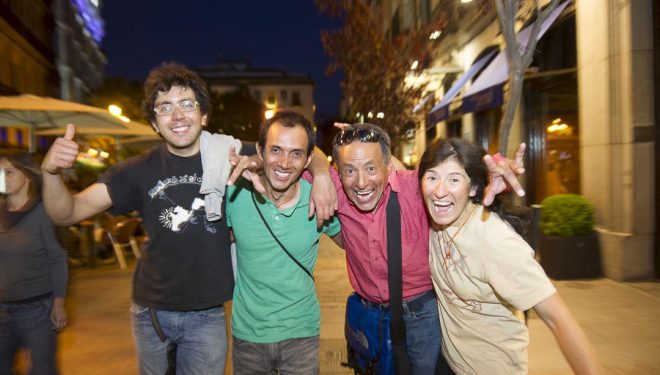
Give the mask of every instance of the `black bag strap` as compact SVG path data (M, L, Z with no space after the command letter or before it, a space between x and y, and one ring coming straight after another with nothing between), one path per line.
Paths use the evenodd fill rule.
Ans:
M165 375L176 375L176 365L177 343L170 342L167 346L167 357L168 367L166 371ZM161 342L166 342L166 337L163 331L158 318L154 309L148 308L150 315L152 324Z
M403 319L402 275L401 216L400 206L397 193L392 190L390 194L386 209L387 235L389 304L391 313L390 327L395 367L398 375L406 375L411 374L411 369L406 350L406 336L405 325Z
M268 231L275 240L290 259L297 265L314 281L314 278L311 272L305 267L290 253L273 232L264 217L260 209L256 200L254 192L252 192L251 196L256 209L261 219Z

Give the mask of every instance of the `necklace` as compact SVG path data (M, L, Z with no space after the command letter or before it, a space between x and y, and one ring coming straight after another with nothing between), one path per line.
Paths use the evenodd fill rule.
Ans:
M439 233L439 240L443 262L443 268L447 271L448 267L448 263L451 258L452 252L451 252L454 245L454 241L457 237L471 216L476 206L473 203L468 214L453 235L450 235L447 230L441 230Z

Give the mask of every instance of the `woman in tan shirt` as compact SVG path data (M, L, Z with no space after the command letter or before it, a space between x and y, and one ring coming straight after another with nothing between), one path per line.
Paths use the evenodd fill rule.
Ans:
M533 251L514 229L519 223L505 212L497 201L488 209L481 204L488 177L487 169L482 159L486 152L479 147L460 139L439 140L427 149L422 157L419 172L422 194L431 220L430 243L430 266L442 322L443 352L452 370L458 374L526 374L528 366L527 352L528 332L525 324L514 315L515 311L533 308L553 332L564 355L575 372L579 374L598 374L600 370L596 357L582 331L542 269L533 257Z

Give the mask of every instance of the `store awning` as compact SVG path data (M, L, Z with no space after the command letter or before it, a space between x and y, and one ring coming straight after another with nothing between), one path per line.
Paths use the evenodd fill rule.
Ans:
M440 102L435 105L431 110L428 118L429 124L434 124L447 118L449 114L449 105L454 98L467 82L483 69L483 68L492 58L498 51L496 48L480 58L475 62L472 65L452 86L443 97Z
M464 113L476 112L501 106L503 102L503 85L508 79L508 60L506 54L506 50L499 51L499 53L466 92L463 97L461 111ZM537 39L538 40L542 37L557 19L571 1L567 1L558 6L541 25ZM532 29L533 25L529 25L518 32L518 40L523 47L527 45Z
M432 91L431 93L427 94L420 102L416 104L412 111L413 115L414 114L421 110L426 104L429 100L433 100L434 94Z

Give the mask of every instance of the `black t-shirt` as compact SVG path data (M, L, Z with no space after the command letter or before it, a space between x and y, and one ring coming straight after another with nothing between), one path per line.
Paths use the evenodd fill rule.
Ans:
M210 222L205 217L204 196L199 194L202 178L201 156L181 157L171 154L163 143L143 155L132 158L114 166L99 179L106 184L113 204L111 214L124 214L137 209L143 220L144 227L150 239L135 270L133 282L133 301L139 305L163 310L182 311L198 310L217 306L232 298L234 282L231 262L229 232L225 217L218 221Z

